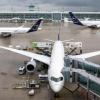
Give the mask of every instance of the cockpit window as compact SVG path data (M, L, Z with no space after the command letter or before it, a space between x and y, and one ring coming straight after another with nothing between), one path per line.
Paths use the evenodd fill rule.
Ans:
M63 77L55 78L56 77L51 77L51 80L57 82L64 80L63 79Z

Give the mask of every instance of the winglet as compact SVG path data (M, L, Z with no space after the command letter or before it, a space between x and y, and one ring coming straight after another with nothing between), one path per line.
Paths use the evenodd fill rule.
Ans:
M71 18L71 19L73 22L75 24L83 26L83 25L75 15L71 12L69 12L69 14Z
M44 18L40 18L28 31L27 33L33 32L38 30L39 27L43 19Z

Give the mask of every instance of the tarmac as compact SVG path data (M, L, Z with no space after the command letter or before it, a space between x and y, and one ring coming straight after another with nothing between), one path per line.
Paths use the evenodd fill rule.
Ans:
M69 90L63 89L60 93L60 97L58 98L54 98L51 91L48 89L48 85L44 85L39 88L41 89L37 89L35 92L35 95L32 97L28 96L28 89L13 89L13 84L17 84L16 83L25 81L25 75L19 76L17 71L18 67L17 65L22 65L24 61L28 60L29 58L26 57L18 54L14 53L1 49L0 50L0 100L38 100L42 99L40 100L86 100L86 96L84 96L84 93L77 91L73 94L68 91ZM6 46L13 45L13 46L20 45L26 47L31 47L31 45L32 41L36 42L45 41L44 39L57 40L57 35L60 31L60 38L61 40L65 40L74 39L73 41L78 42L82 42L83 46L82 48L83 52L83 53L96 51L100 50L100 29L94 30L89 28L76 26L71 23L69 24L65 23L59 24L55 22L51 23L43 23L42 28L42 30L32 33L25 34L27 33L19 34L13 34L12 37L6 38L4 38L0 37L0 45ZM100 64L100 56L95 56L97 57L93 57L86 60L91 61L94 63ZM5 23L0 23L1 28L3 26L19 26L17 23L17 25L14 23ZM30 25L29 23L28 27Z

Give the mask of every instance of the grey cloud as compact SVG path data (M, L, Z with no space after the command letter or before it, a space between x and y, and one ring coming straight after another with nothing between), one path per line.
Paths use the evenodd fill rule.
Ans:
M50 6L55 8L56 7L65 7L67 9L71 9L76 11L79 10L80 7L82 10L89 11L87 10L92 11L94 10L95 12L95 10L100 11L99 8L100 10L100 0L0 0L0 9L2 6L2 8L7 6L11 7L10 6L16 7L14 8L19 8L17 7L22 8L23 8L23 9L28 6L28 5L33 4L37 6L40 5L44 8L45 8L45 5L49 5L50 5ZM49 6L48 7L49 10Z
M49 3L54 4L60 6L58 5L63 6L96 6L94 7L99 6L100 6L100 0L42 0L43 3Z
M19 4L24 5L32 3L35 4L33 3L47 4L51 4L61 6L65 5L63 6L100 6L100 0L0 0L0 4L6 4L10 5L15 4L15 5Z

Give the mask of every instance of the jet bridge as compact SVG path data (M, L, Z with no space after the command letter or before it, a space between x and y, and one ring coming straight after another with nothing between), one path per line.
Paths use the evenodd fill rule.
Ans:
M100 65L95 64L91 62L90 62L80 59L71 60L67 57L66 59L65 57L65 65L67 69L67 75L68 75L67 78L67 82L69 79L69 82L71 78L72 78L72 82L71 80L72 84L73 82L78 84L89 92L100 98ZM69 76L72 74L72 75L73 76L68 78L68 76ZM69 67L69 72L68 70ZM70 71L70 75L69 73Z
M98 77L99 79L100 77L100 65L92 63L92 62L87 61L80 59L76 59L72 61L72 67L75 68L76 68L84 70L89 73L93 75Z

